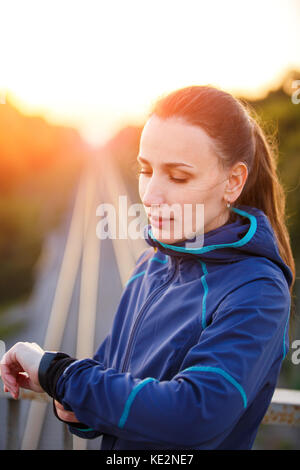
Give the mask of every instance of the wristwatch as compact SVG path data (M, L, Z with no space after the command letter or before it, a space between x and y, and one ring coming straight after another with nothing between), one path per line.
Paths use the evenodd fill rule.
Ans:
M76 428L82 431L93 431L91 428L83 423L70 422L62 420L58 415L55 405L54 400L61 402L57 399L55 391L57 382L61 375L67 367L71 364L77 360L64 353L60 352L45 351L43 355L39 365L38 374L39 382L44 391L53 398L53 411L57 419L74 428ZM70 407L68 411L73 411Z
M61 375L68 366L72 363L76 361L76 359L71 357L67 354L61 352L57 352L45 351L40 362L38 372L38 377L40 385L47 394L56 399L55 392L57 382Z

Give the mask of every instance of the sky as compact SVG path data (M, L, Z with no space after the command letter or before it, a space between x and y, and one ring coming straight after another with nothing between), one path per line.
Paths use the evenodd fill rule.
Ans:
M159 96L175 89L190 85L212 85L245 97L261 96L277 85L289 69L300 69L300 0L125 0L0 0L0 94L27 114L41 114L50 122L76 127L90 144L98 146L125 124L142 124L152 105Z

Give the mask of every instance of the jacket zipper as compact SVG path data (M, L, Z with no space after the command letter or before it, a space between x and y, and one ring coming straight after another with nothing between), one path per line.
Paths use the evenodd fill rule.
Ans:
M121 372L125 372L125 370L129 361L129 357L131 350L133 342L134 334L136 331L138 324L141 320L141 317L144 312L146 308L156 295L161 292L162 289L171 283L177 273L178 261L177 257L175 257L175 267L174 271L168 280L162 285L155 290L148 298L141 309L134 323L130 336ZM110 450L114 449L114 447L118 438L115 436L112 444Z
M178 260L175 256L175 268L172 274L168 280L154 291L152 293L145 302L137 316L131 331L125 356L121 372L125 372L129 361L131 351L135 333L143 315L147 307L151 304L153 300L165 287L171 283L174 278L176 274L178 265Z

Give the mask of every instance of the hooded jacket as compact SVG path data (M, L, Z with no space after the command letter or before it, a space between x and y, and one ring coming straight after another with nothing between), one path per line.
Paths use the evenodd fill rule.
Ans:
M111 330L93 358L78 360L74 358L63 368L55 382L55 397L67 409L72 410L83 425L69 426L71 432L81 437L92 438L103 435L101 450L162 449L251 449L258 429L270 403L280 371L282 362L288 352L288 326L291 300L289 290L292 280L292 272L280 256L275 236L268 218L260 209L242 205L231 209L236 214L236 220L204 234L204 246L193 248L184 241L170 245L158 242L153 236L150 224L145 227L146 241L150 245L139 258L136 267L123 291Z

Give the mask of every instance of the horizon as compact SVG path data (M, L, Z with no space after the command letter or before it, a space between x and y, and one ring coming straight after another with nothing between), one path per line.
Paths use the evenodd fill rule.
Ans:
M5 46L1 55L0 93L25 115L41 116L50 123L75 128L90 146L100 146L123 127L129 125L142 125L153 102L160 96L176 89L191 85L212 85L246 99L259 99L278 87L289 70L300 70L300 3L296 0L255 0L246 5L234 0L225 3L214 0L210 4L190 0L182 6L180 0L153 1L151 5L140 0L113 0L106 5L91 0L78 2L69 6L68 2L27 0L26 4L12 0L1 7L2 21L0 39Z

